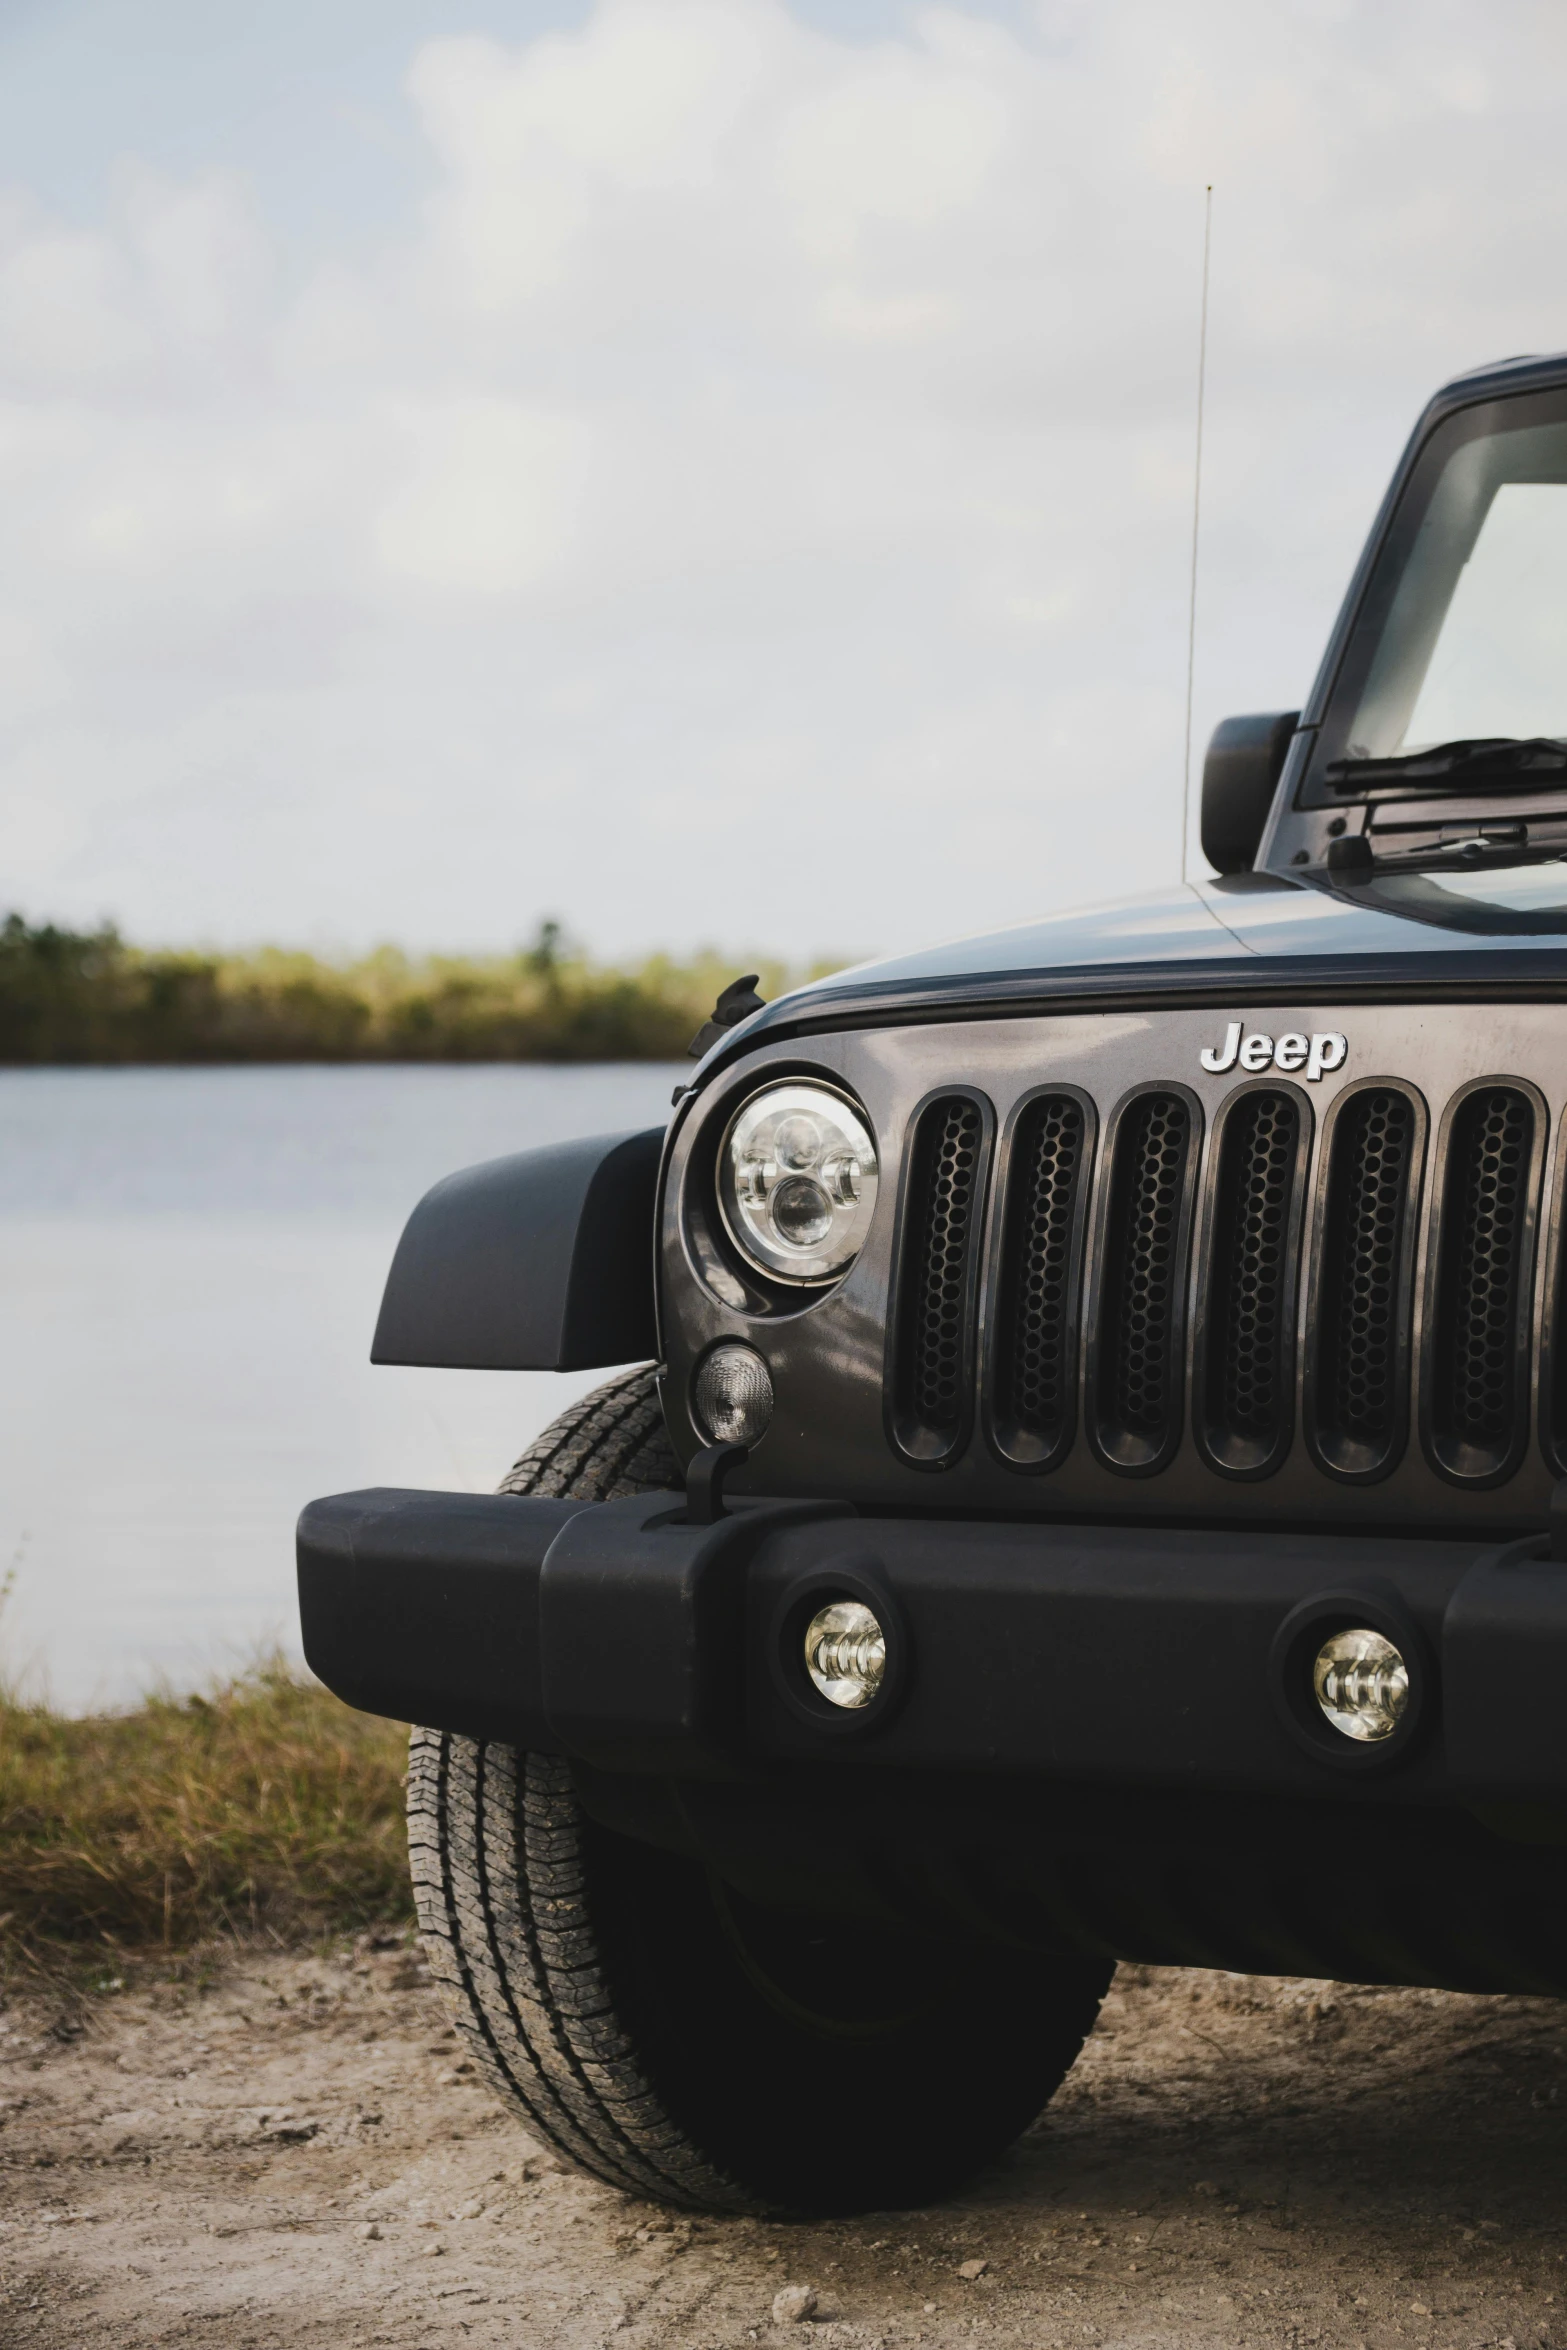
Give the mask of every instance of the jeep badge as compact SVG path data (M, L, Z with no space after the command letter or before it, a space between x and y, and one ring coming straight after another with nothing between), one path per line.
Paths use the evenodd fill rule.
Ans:
M1348 1051L1347 1037L1337 1031L1307 1035L1288 1031L1276 1039L1256 1031L1243 1037L1243 1023L1229 1023L1221 1046L1204 1048L1199 1055L1201 1067L1209 1073L1222 1074L1237 1066L1249 1072L1260 1072L1271 1067L1282 1072L1304 1071L1308 1081L1314 1081L1344 1065Z

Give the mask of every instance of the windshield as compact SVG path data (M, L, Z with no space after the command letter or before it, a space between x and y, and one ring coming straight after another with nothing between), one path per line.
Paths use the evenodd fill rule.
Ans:
M1291 830L1280 855L1315 887L1414 922L1477 935L1567 937L1567 384L1482 401L1446 415L1418 448L1354 611L1292 810L1321 812Z
M1375 572L1323 730L1317 775L1337 786L1335 798L1356 787L1359 763L1411 759L1451 748L1469 780L1486 763L1563 787L1547 745L1567 738L1567 396L1553 391L1460 412L1435 433L1418 462ZM1399 778L1367 775L1365 785L1379 789ZM1432 767L1425 762L1419 782L1429 792ZM1531 745L1523 760L1505 746Z
M1553 479L1501 482L1490 499L1468 560L1459 573L1397 746L1404 751L1465 738L1549 736L1567 734L1567 482ZM1367 720L1380 715L1367 694ZM1396 708L1386 718L1397 724Z

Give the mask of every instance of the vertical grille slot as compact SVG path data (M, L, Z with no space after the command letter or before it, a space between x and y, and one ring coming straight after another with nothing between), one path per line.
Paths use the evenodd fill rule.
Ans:
M1011 1143L1002 1247L997 1279L992 1389L993 1436L998 1450L1014 1466L1040 1470L1055 1466L1071 1448L1077 1421L1077 1362L1082 1230L1093 1141L1093 1112L1080 1096L1066 1092L1041 1095L1024 1107Z
M1308 1342L1307 1383L1308 1439L1320 1464L1337 1475L1369 1481L1387 1473L1401 1457L1407 1437L1409 1324L1416 1194L1425 1122L1413 1099L1395 1087L1369 1087L1346 1098L1335 1117L1316 1257L1316 1288Z
M974 1296L988 1145L988 1114L974 1097L954 1094L929 1102L918 1118L910 1157L894 1345L894 1435L901 1450L913 1460L936 1467L955 1457L967 1440L972 1410Z
M1288 1089L1272 1088L1243 1093L1226 1112L1219 1144L1206 1252L1199 1377L1202 1400L1201 1446L1213 1465L1230 1474L1259 1477L1278 1467L1288 1450L1293 1429L1294 1321L1306 1117L1300 1098Z
M1528 1402L1528 1319L1540 1118L1528 1093L1518 1086L1488 1083L1461 1095L1449 1118L1426 1345L1427 1446L1434 1464L1454 1480L1494 1483L1515 1468L1525 1440Z
M1111 1155L1109 1185L1100 1246L1091 1378L1093 1442L1107 1465L1131 1474L1149 1474L1164 1466L1179 1444L1183 1410L1182 1359L1195 1130L1195 1110L1185 1093L1170 1086L1135 1096L1119 1114Z
M1551 1236L1551 1276L1541 1337L1541 1445L1551 1469L1556 1476L1567 1474L1567 1154L1559 1145L1556 1172L1553 1177L1551 1209L1546 1222Z

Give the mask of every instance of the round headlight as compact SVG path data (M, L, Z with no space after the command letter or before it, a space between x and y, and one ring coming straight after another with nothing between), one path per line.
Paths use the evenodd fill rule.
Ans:
M726 1226L742 1254L760 1271L790 1281L815 1284L843 1273L860 1251L874 1208L879 1174L875 1147L863 1118L847 1100L819 1084L788 1083L768 1088L744 1104L731 1124L720 1153L719 1193Z

